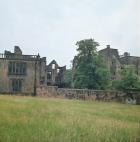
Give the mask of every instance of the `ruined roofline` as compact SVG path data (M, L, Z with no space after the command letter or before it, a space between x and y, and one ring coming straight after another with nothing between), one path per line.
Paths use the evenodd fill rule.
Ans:
M113 55L119 60L120 60L120 56L118 50L119 49L114 49L109 47L111 46L109 45L106 46L108 47L101 50L97 52L102 55L103 54L109 54L109 56Z
M102 49L97 52L101 52L109 49L107 48L109 47ZM108 48L111 50L117 50L118 52L118 49L112 48Z
M22 51L19 46L14 46L14 53L10 51L5 50L4 53L0 53L0 59L4 59L17 60L15 59L20 60L46 60L46 57L40 57L39 52L38 55L28 55L22 54Z
M29 57L27 56L34 58L35 58L39 55L27 55L21 54L23 55L17 55L14 53L7 54L3 53L0 53L1 56L0 57L6 58L8 55L9 57L12 56L10 57L16 56L20 57L23 56Z
M131 56L130 53L126 52L124 52L124 54L123 55L119 55L118 53L118 55L120 59L122 58L129 57L136 58L140 58L140 56ZM112 48L111 49L109 45L107 45L107 47L98 51L99 53L103 52L107 50L113 50L118 52L119 54L118 49ZM126 56L125 54L124 56L125 53L129 54Z
M55 60L53 60L47 65L46 65L48 69L52 64L56 64L59 68L59 66Z
M21 56L17 55L13 55L15 54L10 55L0 54L0 59L11 60L35 60L33 61L38 60L46 60L46 57L43 57L41 58L36 55L19 55Z
M52 64L56 64L59 69L67 68L66 67L66 65L62 66L59 66L57 62L55 61L57 60L53 60L46 66L49 70L49 68Z
M100 50L97 52L100 52L108 49L106 48ZM109 49L112 50L117 50L119 49L111 48Z
M41 57L37 55L22 55L24 54L20 55L17 55L13 53L7 54L1 54L0 52L0 59L16 59L29 60L36 60L37 59L42 60L46 60L46 57L39 58Z
M133 58L140 58L140 56L128 56L120 55L120 59L128 57Z

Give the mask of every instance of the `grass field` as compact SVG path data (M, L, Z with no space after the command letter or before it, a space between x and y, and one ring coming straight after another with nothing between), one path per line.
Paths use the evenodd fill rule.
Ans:
M22 96L4 96L0 95L0 142L140 142L140 106L115 103L95 102L82 101L74 100L70 100L51 98L26 97Z

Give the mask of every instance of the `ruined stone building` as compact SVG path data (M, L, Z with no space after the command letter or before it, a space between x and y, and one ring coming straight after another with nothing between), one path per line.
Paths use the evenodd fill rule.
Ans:
M25 94L36 95L36 89L41 86L53 85L57 85L62 83L63 81L64 83L64 74L66 70L66 66L60 67L54 59L48 66L46 63L46 57L41 58L39 55L23 55L21 49L17 46L15 46L14 51L14 53L7 51L6 50L4 54L0 54L0 93L21 93Z
M20 93L36 95L36 89L38 86L47 84L46 65L46 58L44 57L42 58L38 55L23 55L21 49L17 46L15 46L14 50L14 54L9 51L5 51L5 53L4 54L0 54L0 92L3 93Z
M136 70L137 75L139 75L140 77L140 57L132 56L130 56L130 54L126 52L122 55L119 55L118 49L114 49L109 46L111 45L107 45L107 47L106 48L99 51L98 52L101 57L102 57L103 61L107 68L110 73L111 77L112 80L116 80L120 78L119 72L124 66L129 65L134 65L134 66ZM75 56L73 62L73 73L76 74L74 73L77 65L77 56ZM74 76L73 77L74 79Z
M36 89L41 86L54 85L58 85L58 86L63 83L64 83L64 77L66 70L66 66L64 66L60 67L54 59L50 64L46 65L46 57L40 57L38 53L38 55L23 55L21 49L17 46L15 46L14 51L13 53L9 51L5 51L5 53L4 54L0 54L0 93L21 93L25 94L36 95ZM132 56L131 57L129 53L125 52L123 56L120 56L117 49L110 48L109 44L108 46L107 44L107 48L100 50L99 53L102 56L106 66L111 74L111 79L114 80L119 78L119 76L118 71L126 65L134 65L136 68L136 72L140 77L140 57ZM73 61L73 70L76 66L76 56L75 57Z
M47 72L47 85L58 85L58 86L64 82L64 75L66 71L66 66L60 67L54 59L48 66L47 64L47 70L46 68Z
M126 52L124 53L125 54L120 56L117 49L110 48L110 45L107 45L107 48L100 50L99 53L103 58L104 61L106 66L110 72L111 74L111 79L114 80L119 78L119 76L118 71L122 68L127 65L134 65L136 69L136 73L140 76L140 57L132 56L130 56L130 54Z
M99 51L99 53L103 58L103 60L107 68L110 72L111 76L112 81L113 80L118 78L118 72L120 69L121 68L120 57L117 49L114 49L110 48L110 45L107 45L107 48L104 49Z
M130 54L126 52L125 52L123 56L120 57L120 61L122 65L134 65L136 68L136 72L140 77L140 57L132 56L130 56Z

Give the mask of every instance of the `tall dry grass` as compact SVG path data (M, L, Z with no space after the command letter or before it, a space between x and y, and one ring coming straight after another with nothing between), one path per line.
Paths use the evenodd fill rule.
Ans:
M37 98L33 97L13 96L4 96L0 95L0 142L140 142L140 106L115 103L95 102L82 101L74 100L69 100L54 98Z

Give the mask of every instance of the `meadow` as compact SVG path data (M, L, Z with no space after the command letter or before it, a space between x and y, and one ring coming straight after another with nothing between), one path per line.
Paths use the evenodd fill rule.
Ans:
M34 97L16 96L0 95L0 142L140 142L140 106L136 105L131 105L112 102L97 102L74 100L69 100L57 98L44 98Z

